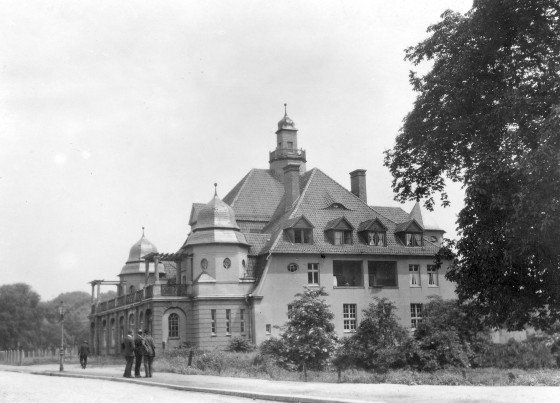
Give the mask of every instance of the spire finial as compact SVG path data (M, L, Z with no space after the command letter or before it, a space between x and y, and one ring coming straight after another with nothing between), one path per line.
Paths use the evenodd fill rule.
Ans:
M285 116L287 116L287 103L284 103L285 111Z
M215 195L213 196L217 197L217 183L214 183L215 191Z
M144 232L145 228L146 227L142 226L142 237L144 237Z

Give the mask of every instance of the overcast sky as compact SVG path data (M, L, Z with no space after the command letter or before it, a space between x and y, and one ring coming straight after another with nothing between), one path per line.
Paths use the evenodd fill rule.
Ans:
M391 147L415 96L407 80L411 65L403 60L403 50L426 37L426 30L447 8L466 13L473 1L446 0L338 1L100 1L3 1L0 16L0 223L1 283L27 282L46 300L69 290L91 291L87 282L96 279L116 280L132 246L141 236L141 226L160 252L175 252L186 239L191 203L211 200L214 181L222 198L251 168L268 168L268 152L274 149L276 124L282 118L284 101L299 131L299 146L307 151L308 168L317 167L349 189L349 172L358 168L367 169L368 204L397 206L391 190L391 176L383 164L383 151ZM454 237L456 214L462 206L463 192L456 184L451 189L451 208L435 210L434 219ZM413 203L402 206L408 211Z

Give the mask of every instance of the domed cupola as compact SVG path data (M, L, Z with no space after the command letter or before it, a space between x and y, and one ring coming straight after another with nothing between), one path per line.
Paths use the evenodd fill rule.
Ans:
M220 199L217 194L217 189L215 189L215 194L212 200L208 203L199 211L196 224L193 228L193 232L205 229L231 229L239 231L240 229L236 222L234 210L227 204ZM215 188L218 184L214 184Z
M219 243L248 244L236 221L234 210L219 198L216 189L213 199L208 203L199 211L196 222L192 229L192 232L187 239L185 245ZM214 184L215 188L218 185Z
M130 250L128 259L123 267L119 276L130 274L144 273L145 269L144 262L142 258L146 255L152 252L158 253L156 246L149 241L145 236L144 231L144 227L142 227L142 237L132 246ZM150 272L153 272L154 268L151 268Z
M285 111L285 115L284 116L278 123L278 131L283 130L297 130L293 121L287 114L287 111Z
M284 168L289 165L298 165L302 175L306 170L306 151L298 148L298 131L293 121L287 114L287 104L284 104L285 111L284 116L278 123L278 129L276 132L276 150L269 152L269 158L270 168L276 177L281 180L284 176Z
M149 253L153 252L157 253L158 251L155 245L154 245L145 237L144 232L144 227L142 235L139 241L134 244L131 248L129 253L129 257L126 263L132 262L141 261L143 256L147 255Z

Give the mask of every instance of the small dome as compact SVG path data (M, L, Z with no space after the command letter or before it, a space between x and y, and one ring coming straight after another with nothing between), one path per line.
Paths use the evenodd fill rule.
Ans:
M234 210L229 205L224 202L215 194L212 200L208 203L199 211L196 224L193 228L193 232L203 229L219 228L224 229L232 229L239 230L239 227L236 222Z
M285 110L285 114L283 118L278 122L278 130L297 130L293 121L287 114L287 104L284 104Z
M154 245L142 234L142 236L139 241L132 246L130 250L129 257L126 263L131 262L140 261L142 257L152 252L158 253L156 246Z

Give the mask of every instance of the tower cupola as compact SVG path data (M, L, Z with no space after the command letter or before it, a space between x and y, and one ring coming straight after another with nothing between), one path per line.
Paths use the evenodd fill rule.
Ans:
M285 110L284 116L278 123L278 130L276 131L277 141L276 149L269 154L270 169L274 172L277 177L283 178L284 172L284 168L289 165L298 165L300 169L300 174L304 173L306 169L306 154L304 150L298 148L297 141L297 134L298 130L295 125L294 121L287 115L287 104L284 104Z

